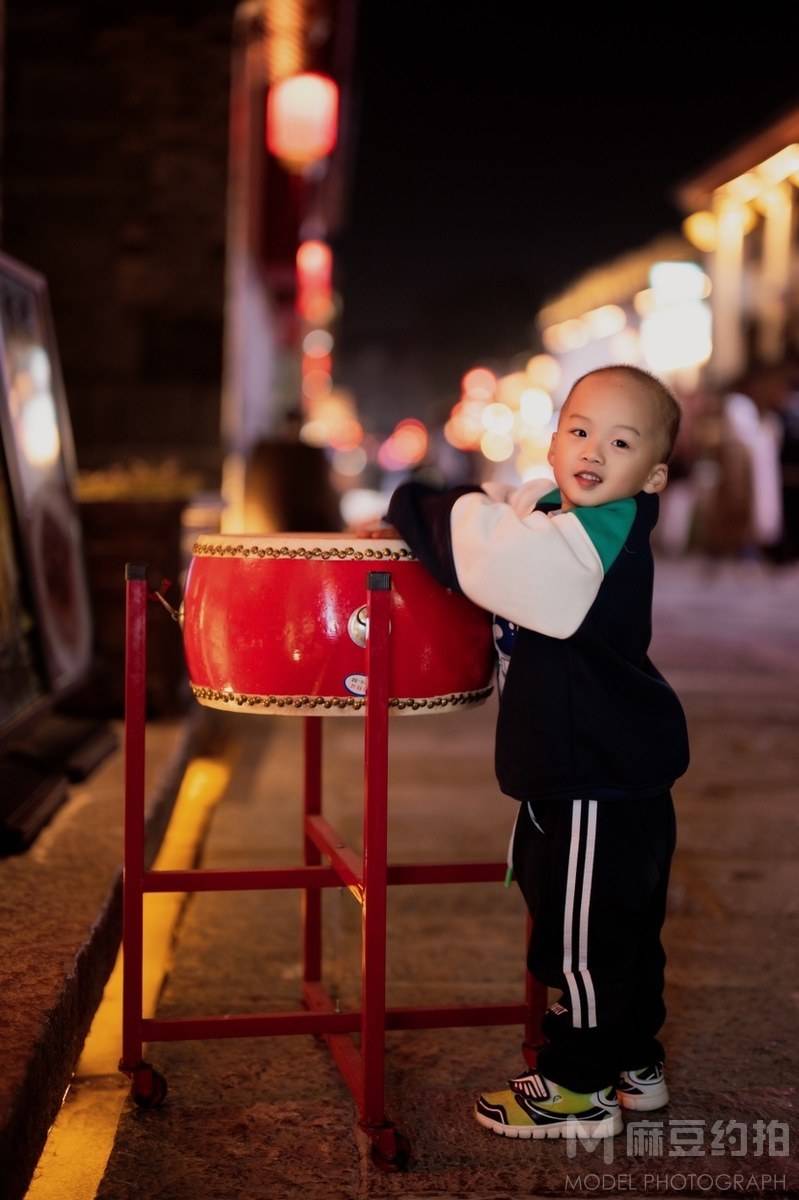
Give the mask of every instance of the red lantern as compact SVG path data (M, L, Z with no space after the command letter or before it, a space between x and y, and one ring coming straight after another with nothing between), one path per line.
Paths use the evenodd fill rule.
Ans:
M303 319L312 324L324 325L332 319L333 312L332 289L332 253L329 246L320 241L310 240L299 245L296 256L297 272L297 309Z
M338 117L338 89L336 83L328 77L317 73L306 73L286 78L274 84L268 91L266 114L266 146L289 170L300 171L329 154L336 144Z
M332 274L332 251L326 243L315 240L308 240L299 245L296 256L297 272L301 288L309 290L326 289L331 288Z

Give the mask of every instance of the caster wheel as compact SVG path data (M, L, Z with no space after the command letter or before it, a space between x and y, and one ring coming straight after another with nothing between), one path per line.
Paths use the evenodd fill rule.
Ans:
M411 1160L411 1148L409 1140L401 1134L392 1126L387 1126L373 1135L371 1154L372 1160L379 1169L387 1173L396 1172L406 1172L409 1168Z
M133 1071L130 1093L131 1098L140 1108L149 1109L160 1107L164 1103L168 1090L167 1082L164 1076L151 1066L145 1064Z

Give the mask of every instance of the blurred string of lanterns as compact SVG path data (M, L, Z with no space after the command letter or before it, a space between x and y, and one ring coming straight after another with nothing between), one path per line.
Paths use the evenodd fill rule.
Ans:
M635 293L629 306L607 304L542 329L545 351L531 356L522 369L499 375L485 366L475 366L462 377L460 394L443 425L443 439L457 451L478 453L491 464L510 463L522 480L549 473L546 458L550 437L568 386L581 371L580 351L599 353L601 360L638 363L668 377L679 371L691 371L709 360L712 347L710 310L706 302L710 292L710 279L695 262L655 262L649 273L650 286ZM332 385L330 358L332 335L323 328L308 331L303 341L303 401L306 418L300 433L304 441L334 450L334 468L342 474L355 476L371 457L387 472L410 469L425 460L430 444L430 431L419 418L402 419L382 442L368 438L358 418L354 394ZM304 278L298 262L298 278Z
M475 366L462 377L460 394L443 425L443 439L457 451L479 454L491 464L511 463L522 480L549 473L546 458L550 436L570 382L595 362L581 362L582 351L598 354L601 361L635 362L669 378L679 371L694 371L711 357L710 279L695 262L666 261L654 263L649 273L649 286L636 292L627 308L610 303L541 329L545 351L531 356L522 369L499 375L485 366ZM303 409L305 416L300 435L305 442L332 450L334 469L346 478L357 476L371 458L388 473L409 469L425 461L432 434L418 417L402 419L382 442L368 436L358 418L355 397L349 390L332 386L332 333L321 325L308 329L302 341ZM331 304L330 273L317 243L305 243L298 252L298 307L303 317L326 317Z
M333 387L334 322L340 308L333 289L333 254L330 246L319 237L302 241L297 249L295 266L296 310L300 322L301 420L300 436L304 443L329 450L334 471L345 481L354 480L363 472L368 460L363 426L358 418L355 397L348 389ZM332 153L337 143L339 112L338 87L332 79L319 73L298 70L302 59L294 53L301 33L303 5L294 0L266 3L267 45L274 61L267 61L268 77L273 80L266 95L266 147L291 174L302 175L313 170ZM406 451L405 435L396 430L393 443L389 438L380 450L382 464L399 463ZM427 451L426 431L421 458Z
M461 382L461 397L453 407L444 428L444 437L454 448L465 451L480 451L489 462L500 463L515 457L515 466L522 477L544 464L548 440L547 434L555 409L551 392L560 380L561 370L555 358L546 353L530 357L524 370L498 377L487 368L476 367L466 373Z
M305 60L304 41L308 14L303 0L265 0L263 7L266 78L270 81L266 96L265 129L266 148L292 175L305 176L321 169L338 144L339 90L335 80L317 71L303 70ZM357 476L365 465L364 431L357 415L353 393L333 386L333 354L335 339L331 329L339 308L333 288L333 252L323 238L309 238L298 245L295 264L296 308L300 332L302 440L311 445L328 448L333 452L335 469L343 476Z
M489 464L510 464L522 480L549 474L547 452L558 411L572 382L584 371L602 362L621 361L638 364L669 378L696 370L709 360L712 349L709 278L697 263L690 261L658 261L649 268L649 286L635 293L628 304L605 304L584 312L580 317L542 326L541 337L545 350L530 357L522 369L499 375L485 366L475 366L462 377L460 393L443 426L443 439L458 451L479 453ZM410 419L401 421L377 450L377 463L388 471L411 467L422 461L429 445L429 435L421 421Z
M581 316L543 326L540 336L546 350L529 358L523 369L501 374L479 365L464 374L459 395L443 425L443 437L455 450L479 454L490 464L510 463L523 480L548 473L546 453L558 410L574 377L597 363L581 361L583 352L599 354L601 360L637 363L666 376L695 369L709 359L712 347L710 311L706 301L710 293L710 279L696 263L687 261L656 262L649 271L649 287L636 291L629 305L606 304L587 311ZM321 241L302 242L297 252L297 309L302 321L302 441L329 450L332 464L344 487L352 486L370 460L389 473L410 469L424 462L431 444L431 431L415 416L400 421L382 441L363 430L353 392L333 385L334 335L329 327L338 313L332 286L333 265L331 248Z

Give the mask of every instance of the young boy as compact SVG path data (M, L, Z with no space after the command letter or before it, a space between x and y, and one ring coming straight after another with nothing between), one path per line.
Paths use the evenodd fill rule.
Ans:
M685 718L677 697L649 660L653 566L649 541L681 416L677 403L662 382L636 367L614 366L590 372L575 383L563 407L548 455L557 484L535 480L513 491L498 485L438 492L421 484L405 484L393 496L387 517L438 580L495 614L503 677L496 740L496 771L501 791L521 801L512 841L512 866L534 920L527 965L538 979L563 993L544 1018L545 1043L538 1053L537 1067L510 1080L508 1089L481 1095L474 1110L479 1123L509 1137L607 1136L622 1130L619 1106L646 1112L668 1103L662 1047L656 1036L664 1020L663 985L665 957L660 941L676 827L669 788L688 766Z

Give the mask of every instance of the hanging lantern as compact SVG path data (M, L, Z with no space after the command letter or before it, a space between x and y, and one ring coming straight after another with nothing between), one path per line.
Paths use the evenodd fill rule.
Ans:
M330 77L315 73L304 73L279 80L268 91L266 112L266 148L291 171L299 172L328 155L336 145L338 118L338 87Z
M297 310L306 322L323 327L334 316L334 306L332 292L332 276L333 264L332 251L328 245L320 241L310 240L302 243L298 248L296 257L297 277Z
M326 243L316 240L309 240L301 243L297 250L296 261L298 277L301 287L308 289L330 289L332 280L332 251Z

